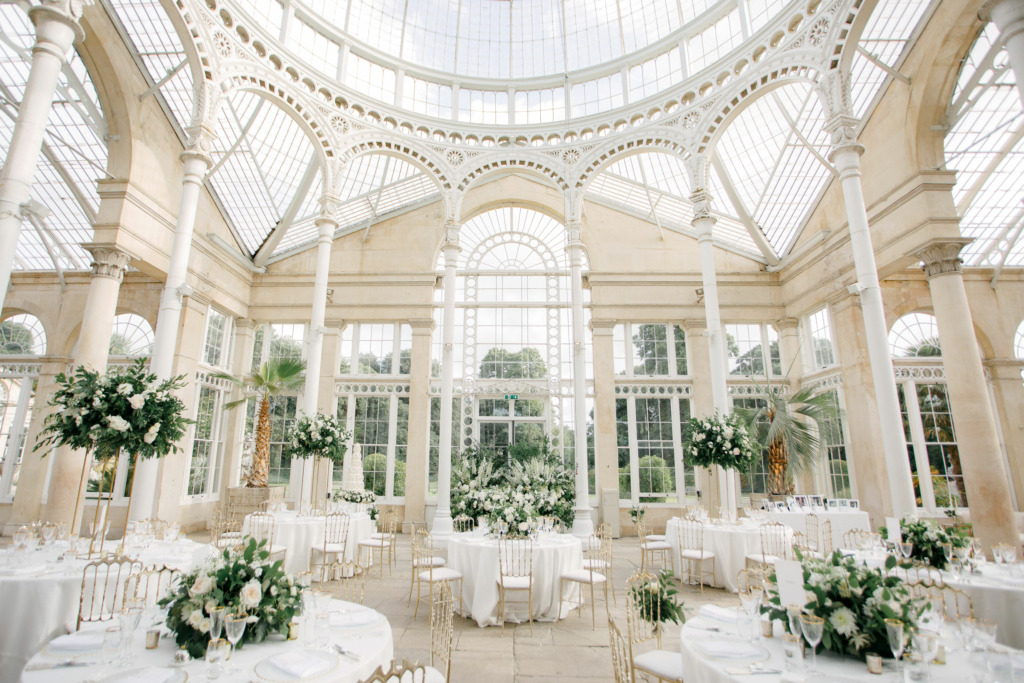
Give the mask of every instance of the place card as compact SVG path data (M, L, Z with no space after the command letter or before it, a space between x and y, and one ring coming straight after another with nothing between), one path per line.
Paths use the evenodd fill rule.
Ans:
M886 517L886 525L888 533L888 540L897 544L902 542L900 520L895 517Z
M803 578L803 570L800 562L793 560L778 560L774 565L779 596L781 605L805 605L807 601Z

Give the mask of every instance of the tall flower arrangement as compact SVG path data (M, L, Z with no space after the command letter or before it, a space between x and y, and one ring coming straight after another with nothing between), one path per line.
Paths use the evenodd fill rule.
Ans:
M309 457L329 459L339 467L346 453L349 435L342 426L340 420L336 417L317 412L312 416L303 414L297 419L289 432L283 453L290 458L304 459ZM315 467L314 492L316 491L319 477L319 459Z
M181 577L174 592L160 601L160 606L168 608L167 626L175 634L175 643L186 648L193 657L203 657L210 638L210 611L216 607L225 607L229 613L243 613L247 615L247 624L239 646L252 642L262 642L271 633L276 632L287 635L288 625L301 608L299 592L292 577L284 572L281 561L267 562L270 554L263 541L252 540L241 550L226 550L212 562Z
M704 467L720 466L725 469L735 469L743 472L748 468L756 453L756 447L740 417L734 414L722 417L717 412L713 415L703 418L693 418L690 422L690 430L689 439L685 449L686 463Z

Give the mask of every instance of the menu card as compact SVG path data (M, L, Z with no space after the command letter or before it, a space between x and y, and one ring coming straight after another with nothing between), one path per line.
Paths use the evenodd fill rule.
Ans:
M895 517L886 517L886 525L888 533L888 540L894 543L898 543L902 542L900 521Z
M804 586L802 565L799 561L791 560L778 560L774 565L780 602L782 606L793 604L803 606L807 601Z

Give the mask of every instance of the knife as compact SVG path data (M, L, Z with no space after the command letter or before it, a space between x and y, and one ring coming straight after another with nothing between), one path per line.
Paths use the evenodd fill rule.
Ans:
M730 675L743 675L766 674L773 674L777 675L782 673L781 669L764 668L758 667L757 668L751 667L738 669L725 669L726 673Z
M65 660L54 663L42 663L30 665L25 668L25 671L35 671L82 666L89 666L93 664L92 662L73 660Z

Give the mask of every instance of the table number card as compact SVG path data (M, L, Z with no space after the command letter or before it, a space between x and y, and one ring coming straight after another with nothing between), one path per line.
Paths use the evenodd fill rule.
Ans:
M778 560L774 566L781 606L794 604L802 606L806 604L807 600L804 586L802 565L799 561L791 560Z
M894 517L886 517L886 525L888 533L888 539L894 543L902 543L901 528L899 519Z

